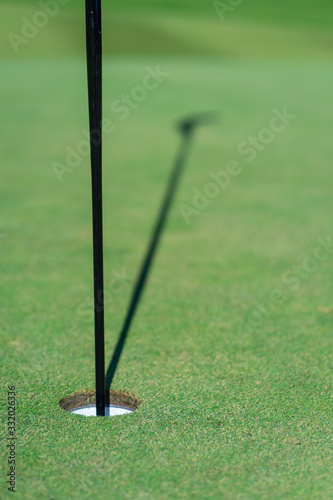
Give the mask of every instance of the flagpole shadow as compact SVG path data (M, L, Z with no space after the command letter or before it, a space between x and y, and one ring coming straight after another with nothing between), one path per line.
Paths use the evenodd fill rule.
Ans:
M126 316L114 351L107 369L105 381L106 396L108 399L110 389L126 342L131 325L144 290L157 248L164 229L168 214L173 200L187 159L195 128L203 122L211 121L212 115L208 114L202 114L183 121L179 124L179 128L181 135L181 142L179 150L168 184L147 250L141 266L140 270L129 304ZM109 404L108 400L105 404Z

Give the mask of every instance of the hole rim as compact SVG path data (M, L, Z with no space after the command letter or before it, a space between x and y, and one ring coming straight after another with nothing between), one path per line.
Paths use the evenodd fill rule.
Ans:
M72 413L72 410L83 407L91 407L96 406L96 390L82 390L67 395L60 400L59 404L62 409L68 412ZM142 402L136 396L131 393L122 391L111 390L105 392L107 406L116 406L130 410L133 412L137 410Z

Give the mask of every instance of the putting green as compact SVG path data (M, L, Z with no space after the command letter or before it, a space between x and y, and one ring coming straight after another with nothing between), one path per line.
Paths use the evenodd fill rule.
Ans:
M87 122L84 60L7 62L1 84L6 122L1 123L3 167L1 233L6 235L2 242L2 343L5 355L2 367L3 391L8 383L17 387L18 464L17 489L21 498L81 498L100 497L110 489L123 498L309 498L329 498L333 489L328 464L332 452L331 359L329 352L332 322L332 257L318 264L294 292L283 280L283 275L313 255L319 237L326 239L331 233L331 166L330 101L333 73L330 63L243 62L200 59L176 59L170 58L110 59L105 61L105 117L114 118L115 130L106 136L104 149L105 269L108 296L106 320L107 356L111 356L131 290L178 143L172 121L195 110L218 109L223 114L219 127L200 129L149 282L115 378L114 389L130 391L144 402L131 416L100 420L70 415L60 408L59 400L67 394L94 387L93 348L89 158L58 181L51 162L64 162L66 145L76 149ZM229 161L237 159L243 171L186 225L178 206L182 203L192 205L195 188L203 192L212 172L224 171ZM113 100L134 88L157 63L170 75L122 121L110 108ZM268 126L275 108L285 107L297 117L261 151L251 163L237 151L240 143ZM275 288L283 291L284 303L274 308L253 331L239 326L266 302Z
M311 2L304 2L297 29L290 26L283 11L270 2L255 2L252 12L244 1L228 24L221 24L207 15L174 17L171 9L160 17L156 11L141 17L118 11L119 46L112 43L112 34L106 32L104 68L104 203L106 314L106 358L110 359L180 140L173 122L194 112L219 111L219 124L198 130L154 265L111 388L129 393L142 402L133 414L100 420L64 412L59 403L65 396L94 388L90 174L86 143L88 123L82 12L74 2L15 55L5 38L0 48L2 59L0 141L1 154L0 215L1 294L0 339L3 350L1 373L3 401L7 400L7 386L16 388L16 488L18 499L89 499L115 495L123 499L323 499L332 498L332 355L330 351L333 316L332 183L332 96L333 75L328 15ZM18 29L20 16L33 16L35 3L12 3L0 18L5 31ZM6 492L7 464L1 476L1 492ZM292 20L297 17L296 1L291 3ZM2 443L6 443L7 427L1 427ZM3 463L7 463L9 450L4 445ZM7 422L7 404L0 415ZM105 22L113 16L105 8Z

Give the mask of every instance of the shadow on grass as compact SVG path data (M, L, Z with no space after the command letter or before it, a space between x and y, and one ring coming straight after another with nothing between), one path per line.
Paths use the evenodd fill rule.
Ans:
M178 125L181 133L181 145L170 178L168 185L160 210L139 274L131 298L123 326L119 336L118 341L107 370L105 383L106 387L106 393L108 394L120 360L127 338L131 325L144 290L149 273L167 218L170 208L178 186L181 175L184 169L190 146L192 141L195 128L202 123L207 121L207 117L211 119L211 115L199 115L183 121ZM105 404L109 404L107 400Z

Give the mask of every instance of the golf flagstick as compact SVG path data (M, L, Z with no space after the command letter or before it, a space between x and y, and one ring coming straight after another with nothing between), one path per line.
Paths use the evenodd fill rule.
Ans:
M86 30L89 109L90 137L92 191L93 229L94 288L95 341L95 366L96 388L96 415L105 417L105 358L104 335L104 321L103 248L102 198L102 48L101 25L101 0L86 0Z

